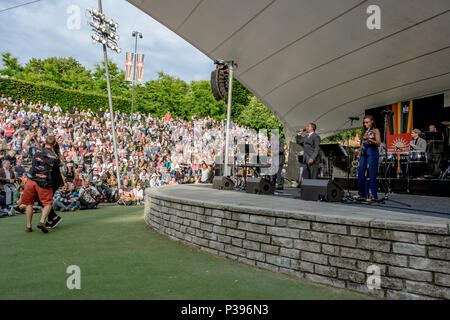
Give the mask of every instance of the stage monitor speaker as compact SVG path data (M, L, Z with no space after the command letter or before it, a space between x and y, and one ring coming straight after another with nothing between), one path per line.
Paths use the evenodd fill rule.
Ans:
M213 180L213 189L224 190L233 190L233 189L235 185L232 179L222 176L215 176Z
M336 182L331 180L311 179L304 179L301 186L301 199L309 201L319 201L339 202L343 200L345 192L343 188Z
M266 179L264 178L255 178L251 177L246 179L246 192L248 193L269 195L274 194L275 188L275 186Z

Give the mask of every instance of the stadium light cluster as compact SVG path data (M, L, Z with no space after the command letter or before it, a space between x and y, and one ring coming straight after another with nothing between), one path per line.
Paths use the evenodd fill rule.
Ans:
M89 24L92 28L93 33L90 37L95 41L100 43L103 45L105 45L112 50L120 54L121 50L118 45L118 41L120 37L116 33L116 31L119 26L118 23L111 19L107 19L104 14L99 11L95 9L89 8L88 12L91 16Z

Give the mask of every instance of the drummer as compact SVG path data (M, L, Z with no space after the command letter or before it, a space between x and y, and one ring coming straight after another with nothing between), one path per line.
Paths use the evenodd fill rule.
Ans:
M414 152L425 152L427 144L426 145L426 140L420 137L421 131L418 129L413 129L411 134L412 138L409 145L409 151Z
M421 133L420 129L414 129L411 133L412 141L411 139L409 147L410 155L410 161L414 162L420 159L421 154L424 154L426 150L426 140L420 137ZM410 165L409 174L411 178L417 178L422 179L425 168L422 166L424 165L414 163Z

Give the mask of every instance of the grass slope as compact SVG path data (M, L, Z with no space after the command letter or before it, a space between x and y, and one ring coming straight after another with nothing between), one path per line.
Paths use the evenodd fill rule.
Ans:
M340 290L315 284L276 273L256 269L240 263L204 253L171 240L151 230L143 220L143 207L103 207L97 210L62 213L64 220L57 228L46 235L35 227L38 221L39 214L33 218L33 233L25 233L25 215L0 219L1 248L0 253L0 299L363 299L367 297L345 290ZM81 269L81 290L68 290L65 283L70 275L65 271L69 265L78 265Z

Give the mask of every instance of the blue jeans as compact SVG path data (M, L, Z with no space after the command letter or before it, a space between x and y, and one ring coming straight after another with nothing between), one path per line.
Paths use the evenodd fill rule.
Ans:
M364 151L360 158L359 162L358 173L358 194L362 197L368 198L369 194L369 188L373 199L378 199L377 192L377 174L379 155L378 148L374 146L368 146L364 148ZM367 177L371 178L368 185L367 183Z

